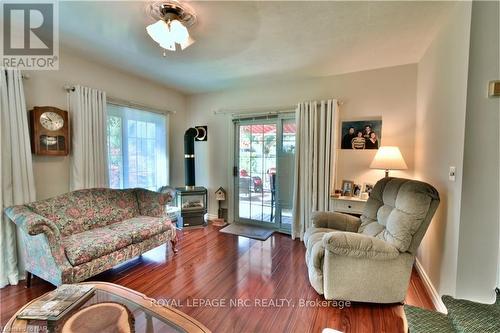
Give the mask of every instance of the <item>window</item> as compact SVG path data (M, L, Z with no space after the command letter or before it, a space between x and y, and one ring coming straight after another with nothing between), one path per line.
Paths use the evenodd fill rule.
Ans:
M168 184L167 126L167 115L111 104L107 104L107 134L108 154L109 184L111 188L130 188L139 187L156 190L160 187Z

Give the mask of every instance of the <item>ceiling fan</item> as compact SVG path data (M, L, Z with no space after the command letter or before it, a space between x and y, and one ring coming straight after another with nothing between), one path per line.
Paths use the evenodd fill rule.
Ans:
M149 14L156 22L146 27L146 31L153 40L159 44L164 50L175 51L180 47L182 51L194 43L194 39L189 34L188 29L196 23L196 15L193 9L186 5L174 0L166 0L154 2L149 5Z

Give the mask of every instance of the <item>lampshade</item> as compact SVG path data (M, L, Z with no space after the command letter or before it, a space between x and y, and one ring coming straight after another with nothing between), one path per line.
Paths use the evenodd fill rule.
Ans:
M404 170L408 168L398 147L392 146L381 146L378 150L369 168L375 169L390 170Z
M146 29L151 38L156 42L163 48L172 51L176 50L175 44L179 44L182 50L191 45L194 41L189 35L187 28L178 20L174 20L167 22L163 20L158 20L156 23L149 25Z

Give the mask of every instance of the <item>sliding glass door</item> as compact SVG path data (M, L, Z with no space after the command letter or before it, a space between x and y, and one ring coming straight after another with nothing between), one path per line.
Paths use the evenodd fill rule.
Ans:
M290 231L293 218L292 212L293 204L294 175L295 169L295 149L296 127L294 115L293 113L292 115L286 118L282 118L280 122L281 128L277 155L279 172L276 173L277 188L278 190L277 197L278 201L277 210L277 214L279 217L280 225L280 229L286 231Z
M237 222L257 224L289 232L292 219L292 207L295 142L295 121L292 114L286 115L272 118L244 120L238 120L235 124L235 157L236 165L234 169L235 189L235 217Z

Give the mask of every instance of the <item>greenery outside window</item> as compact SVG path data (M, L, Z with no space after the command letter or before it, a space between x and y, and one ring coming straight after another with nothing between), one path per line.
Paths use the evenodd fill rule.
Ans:
M110 188L132 188L139 187L156 190L160 187L168 184L167 115L111 104L107 104L107 132L109 183Z

